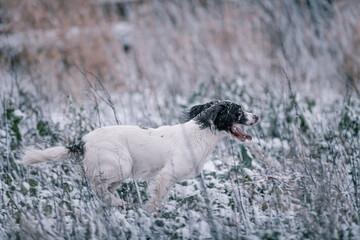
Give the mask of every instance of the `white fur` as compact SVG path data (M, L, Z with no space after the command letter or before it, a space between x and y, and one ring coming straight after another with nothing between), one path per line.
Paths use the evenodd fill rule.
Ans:
M199 175L203 167L206 158L213 150L218 141L225 136L230 134L223 131L219 132L208 128L200 129L199 125L193 120L185 123L172 126L163 126L156 129L144 129L137 126L113 126L100 128L93 131L83 137L85 151L83 161L84 168L93 188L100 196L105 195L110 198L112 205L117 206L123 206L124 202L115 196L114 192L117 187L124 179L129 178L146 180L150 180L150 199L144 208L150 212L154 211L165 197L174 183L178 181ZM47 149L43 151L38 150L25 153L23 160L24 163L34 163L57 160L68 157L67 149L63 147L56 147Z
M111 198L113 205L123 205L123 202L114 196L113 192L123 179L129 178L146 180L150 180L150 199L145 208L149 211L154 211L167 194L174 182L197 176L202 169L207 155L210 154L217 143L225 135L218 132L213 132L209 129L205 129L201 130L198 125L193 120L186 123L173 126L165 126L155 129L145 129L135 126L115 126L100 128L84 136L85 145L84 168L95 189L101 187L102 191L107 191Z
M247 112L244 112L246 116L246 117L248 120L246 123L246 125L253 125L257 123L258 119L258 118L255 114Z
M25 155L24 155L21 163L26 164L33 164L50 161L59 161L69 157L69 153L67 149L66 148L62 146L57 146L59 147L46 148L48 149L42 150L28 149L25 153Z

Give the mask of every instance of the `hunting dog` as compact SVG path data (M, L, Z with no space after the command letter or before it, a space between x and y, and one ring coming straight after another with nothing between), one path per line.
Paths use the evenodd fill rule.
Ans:
M44 150L27 150L21 163L30 164L51 161L58 161L69 158L81 157L84 169L92 187L99 196L106 196L113 206L124 207L126 202L114 195L116 189L124 179L130 178L150 181L149 187L150 199L144 206L145 211L152 212L159 206L175 182L194 177L200 174L207 156L212 152L218 141L227 136L233 137L243 142L247 140L251 141L252 137L241 130L237 125L253 125L258 122L259 117L251 113L244 111L240 105L227 101L213 101L208 103L194 106L185 113L186 122L172 126L162 126L156 129L125 125L104 127L94 130L83 137L81 142L71 146L59 146L48 148Z

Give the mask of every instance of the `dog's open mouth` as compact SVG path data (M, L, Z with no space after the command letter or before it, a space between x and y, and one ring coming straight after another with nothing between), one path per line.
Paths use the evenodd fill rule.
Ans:
M239 140L244 142L246 140L250 141L252 140L252 136L247 134L240 129L238 128L234 125L231 128L231 132L233 136L234 137Z

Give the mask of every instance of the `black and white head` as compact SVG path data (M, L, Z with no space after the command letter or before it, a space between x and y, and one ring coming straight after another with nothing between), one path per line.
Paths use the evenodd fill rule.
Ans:
M240 105L233 103L229 101L212 101L205 104L193 106L190 110L184 112L188 121L193 119L199 125L201 129L209 128L218 131L224 131L228 133L233 137L241 141L249 140L250 141L252 140L252 136L242 131L238 126L241 125L250 126L256 124L259 119L257 115L244 111Z

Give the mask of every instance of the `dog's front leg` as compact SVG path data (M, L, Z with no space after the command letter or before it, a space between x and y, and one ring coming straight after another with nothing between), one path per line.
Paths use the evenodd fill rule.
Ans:
M150 182L149 191L150 195L150 199L149 200L144 207L145 210L150 213L155 211L157 207L161 204L162 201L167 195L174 182L172 176L166 173L162 173L160 172L155 179Z

